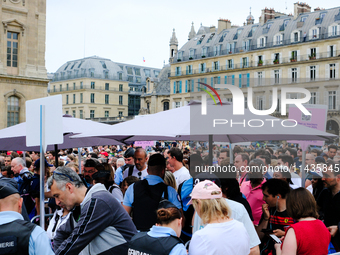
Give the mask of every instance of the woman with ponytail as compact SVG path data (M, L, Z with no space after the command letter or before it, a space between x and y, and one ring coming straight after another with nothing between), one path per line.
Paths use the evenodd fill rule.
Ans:
M177 255L187 255L187 252L182 242L179 238L181 231L181 227L182 218L180 210L177 207L167 200L160 201L159 209L157 211L157 223L147 232L140 232L135 235L131 240L129 244L129 249L128 254L138 254Z

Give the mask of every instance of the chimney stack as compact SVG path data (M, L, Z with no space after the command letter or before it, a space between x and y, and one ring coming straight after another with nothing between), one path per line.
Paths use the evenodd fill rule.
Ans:
M311 8L307 3L297 2L295 3L294 4L294 19L295 19L302 13L306 13L311 12Z
M231 27L231 21L227 19L219 19L218 22L218 29L217 33L219 34L222 31L226 29L230 29Z

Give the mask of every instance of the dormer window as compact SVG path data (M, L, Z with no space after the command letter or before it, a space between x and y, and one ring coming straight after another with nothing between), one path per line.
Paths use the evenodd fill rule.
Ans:
M274 40L274 45L281 45L283 42L283 34L276 34L273 39L274 39L273 42Z
M301 18L301 22L305 22L305 20L306 20L308 16L304 16L302 17Z
M177 54L177 61L181 61L183 56L183 52L181 51L180 50Z
M104 61L100 61L101 64L104 69L106 69L107 68L105 62Z
M209 37L207 41L208 44L212 39L214 37L215 33L212 33Z
M195 53L195 49L190 49L189 52L189 60L194 58Z
M205 36L206 35L202 35L200 39L198 40L197 45L201 44Z
M227 32L224 32L220 38L219 42L223 42L223 41L227 34Z
M205 48L202 48L202 56L201 54L202 58L205 58L207 55L207 47L203 47Z

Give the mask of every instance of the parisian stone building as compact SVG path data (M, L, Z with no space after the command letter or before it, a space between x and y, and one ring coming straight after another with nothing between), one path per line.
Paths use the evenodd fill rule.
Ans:
M252 103L257 110L271 109L273 88L278 88L278 98L280 98L281 87L298 87L308 89L311 94L310 104L323 104L328 106L327 131L339 135L340 115L340 86L339 74L340 52L340 6L329 9L311 8L308 4L296 2L294 6L294 14L287 15L266 8L262 11L258 24L250 13L243 26L233 26L229 19L218 19L218 26L206 27L201 25L196 33L192 25L188 39L181 48L177 48L178 41L172 37L170 41L170 87L169 100L170 108L180 107L187 104L192 99L200 99L200 81L213 87L217 84L230 84L241 88L245 97L245 104L250 97L247 93L248 87L252 88ZM229 90L221 91L220 96L232 102L232 95ZM281 116L280 101L274 115L284 118L288 116ZM303 96L295 93L289 93L287 98L299 98ZM150 109L162 110L162 108L149 105Z
M94 56L81 59L68 61L64 64L55 72L49 88L49 95L61 94L63 97L63 112L78 118L90 119L111 124L120 121L126 120L138 114L141 106L141 100L140 98L146 87L146 78L153 79L159 77L160 69L114 62L109 59Z
M45 66L46 9L46 0L4 0L0 2L2 27L0 35L0 94L4 96L0 103L1 115L0 120L0 128L4 128L25 121L25 101L47 96L47 86L49 81L47 78L47 72Z

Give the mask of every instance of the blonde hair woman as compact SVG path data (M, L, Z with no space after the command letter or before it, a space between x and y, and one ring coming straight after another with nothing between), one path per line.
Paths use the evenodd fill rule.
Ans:
M195 232L191 240L189 250L189 255L223 254L232 254L245 255L250 253L249 237L243 224L231 218L230 219L231 211L226 201L222 196L222 191L216 184L208 180L206 180L195 185L192 192L189 204L193 204L194 208L201 219L203 224L207 224L204 228Z
M175 178L172 172L170 171L165 171L164 182L167 185L174 188L177 192L177 187Z

